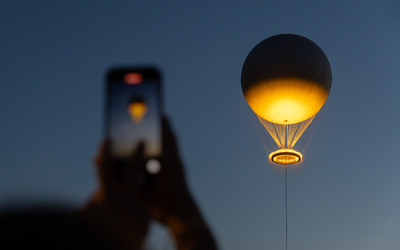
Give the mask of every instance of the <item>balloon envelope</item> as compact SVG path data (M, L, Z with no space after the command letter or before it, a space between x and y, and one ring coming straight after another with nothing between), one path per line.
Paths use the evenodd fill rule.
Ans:
M301 122L308 119L317 113L321 108L325 102L330 92L332 77L329 61L323 51L312 41L304 37L291 34L283 34L270 37L264 40L254 47L245 60L242 70L241 80L243 93L249 105L256 114L268 121L279 124L293 124Z

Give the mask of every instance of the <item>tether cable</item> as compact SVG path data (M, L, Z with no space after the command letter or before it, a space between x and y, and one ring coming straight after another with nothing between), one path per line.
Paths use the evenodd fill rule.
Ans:
M287 165L285 165L285 206L286 216L285 221L286 219L286 250L287 250L288 242L288 217L287 200Z

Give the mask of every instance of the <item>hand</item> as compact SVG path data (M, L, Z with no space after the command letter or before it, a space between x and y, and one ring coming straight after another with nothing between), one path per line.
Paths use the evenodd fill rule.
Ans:
M137 184L136 179L138 175L140 175L139 171L144 168L145 162L143 155L144 146L141 142L134 151L127 167L123 169L121 176L117 178L115 161L111 158L110 149L111 145L110 141L106 140L101 147L95 161L97 168L97 172L100 183L100 187L96 193L86 206L82 209L81 213L86 220L98 227L102 228L104 232L114 238L116 242L120 243L122 248L131 249L139 249L147 233L149 220L145 205L142 201L140 188Z
M188 190L185 178L183 165L179 156L177 142L170 126L169 121L165 118L163 118L162 123L163 147L163 155L161 159L161 169L158 173L154 175L154 180L152 184L144 195L147 208L152 218L166 225L167 221L170 216L180 212L181 208L185 207L188 203L192 203L192 199Z
M146 171L145 160L143 156L144 144L139 144L126 167L122 170L121 178L117 178L115 163L110 154L110 141L104 142L96 161L98 176L101 184L97 193L82 211L84 216L100 223L103 228L110 228L115 239L123 244L123 248L139 249L148 228L148 215L167 226L171 231L179 250L186 249L191 250L204 249L213 250L217 248L212 235L201 215L187 187L182 163L179 156L176 140L168 121L164 117L162 130L163 134L163 155L161 159L161 170L153 176L153 181L149 183L143 183L143 176L150 175Z
M174 237L177 249L197 250L204 249L213 250L217 249L215 242L211 233L195 203L189 191L186 183L183 165L180 159L176 140L169 123L165 117L162 124L163 142L163 155L161 159L161 170L154 177L153 185L147 189L143 197L151 217L167 226Z

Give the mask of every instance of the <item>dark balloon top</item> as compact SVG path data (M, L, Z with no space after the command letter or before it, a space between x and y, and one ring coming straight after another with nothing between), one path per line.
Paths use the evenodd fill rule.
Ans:
M312 81L321 86L329 93L331 88L332 78L331 68L328 59L322 50L312 41L302 36L291 34L281 34L267 38L255 46L248 55L243 65L241 78L242 89L244 93L249 87L258 82L281 78L298 78Z

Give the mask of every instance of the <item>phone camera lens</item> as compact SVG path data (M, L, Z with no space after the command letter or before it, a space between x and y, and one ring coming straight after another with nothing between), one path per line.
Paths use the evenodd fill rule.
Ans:
M161 167L161 165L159 161L155 159L152 159L148 161L146 165L146 170L151 174L156 174L160 171Z

